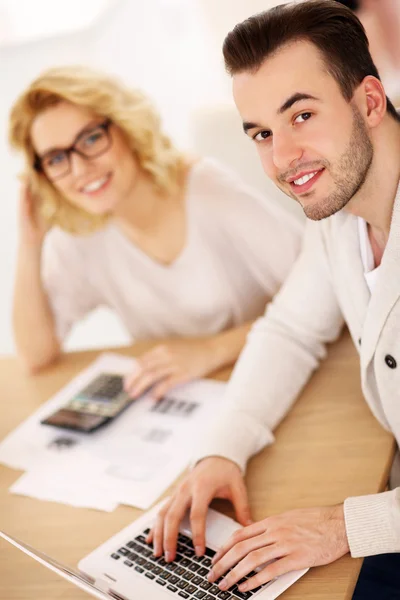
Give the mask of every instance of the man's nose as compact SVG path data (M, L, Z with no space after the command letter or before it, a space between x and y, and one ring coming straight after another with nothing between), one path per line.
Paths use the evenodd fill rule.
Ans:
M290 132L281 132L273 137L272 159L275 167L280 171L285 171L291 168L299 161L303 154L303 150L295 138L294 134Z

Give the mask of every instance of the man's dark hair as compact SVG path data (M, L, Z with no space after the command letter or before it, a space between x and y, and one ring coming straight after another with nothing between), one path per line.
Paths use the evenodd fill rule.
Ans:
M360 1L358 0L336 0L334 1L339 2L344 5L351 9L351 10L356 11L360 9Z
M345 100L350 101L356 88L366 76L370 75L380 79L378 72L369 51L369 44L364 28L356 15L347 7L334 0L308 0L297 4L292 3L280 5L267 11L257 14L236 25L224 40L223 51L226 69L230 75L246 71L255 72L260 68L265 59L272 55L283 46L292 42L303 40L313 43L321 53L327 70L337 80ZM396 120L400 119L391 101L387 97L387 110Z
M352 10L360 10L360 0L335 0L335 2L340 2L340 4L343 4Z

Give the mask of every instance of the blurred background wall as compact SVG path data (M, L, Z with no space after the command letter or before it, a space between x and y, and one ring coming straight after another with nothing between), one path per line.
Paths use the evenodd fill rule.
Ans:
M19 158L10 152L7 142L7 123L9 110L16 97L39 72L53 65L70 64L87 64L118 75L130 84L141 88L151 96L161 113L166 131L180 147L202 154L212 155L228 163L253 185L264 193L266 200L283 203L290 210L301 214L293 202L275 189L262 172L252 146L242 133L240 121L233 106L230 81L223 68L221 45L226 34L238 21L281 2L277 0L70 0L56 3L50 0L0 0L0 154L1 176L0 263L1 282L0 305L0 354L8 354L14 351L11 327L11 301L17 242L17 211L18 184L16 176L21 167ZM101 309L76 328L68 342L69 349L116 345L129 342L120 322L109 311Z

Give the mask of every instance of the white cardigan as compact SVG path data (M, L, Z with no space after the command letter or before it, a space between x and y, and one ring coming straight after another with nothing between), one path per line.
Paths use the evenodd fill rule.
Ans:
M218 455L231 459L244 469L248 458L275 440L272 432L288 411L312 373L326 353L325 344L334 341L346 321L353 340L360 353L362 386L365 398L371 410L380 423L395 436L398 446L400 441L400 190L396 196L389 239L384 254L374 291L371 297L365 280L360 251L357 218L343 211L323 221L308 223L302 251L288 279L262 318L254 326L231 378L222 410L210 431L194 454L195 461L205 456ZM400 551L400 487L384 493L346 499L345 504L346 527L352 556L356 557ZM400 482L392 479L392 484L400 486Z

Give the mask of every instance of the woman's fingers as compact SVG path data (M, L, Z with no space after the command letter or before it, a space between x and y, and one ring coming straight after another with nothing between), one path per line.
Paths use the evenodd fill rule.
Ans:
M142 372L134 381L131 385L125 385L125 390L132 398L136 398L139 396L152 386L164 379L171 376L175 373L176 367L170 364L170 365L161 366L152 370Z
M32 195L29 191L26 185L22 185L20 192L20 212L22 217L26 220L33 221L34 217L33 210L33 200Z
M168 365L172 364L171 357L164 351L164 345L161 345L150 351L144 354L138 359L134 370L125 377L124 382L124 387L126 391L130 390L145 374L148 374Z
M178 374L171 375L162 380L159 384L155 385L151 392L151 395L154 399L159 400L164 396L171 390L176 387L188 381L190 379L182 373L176 373Z

